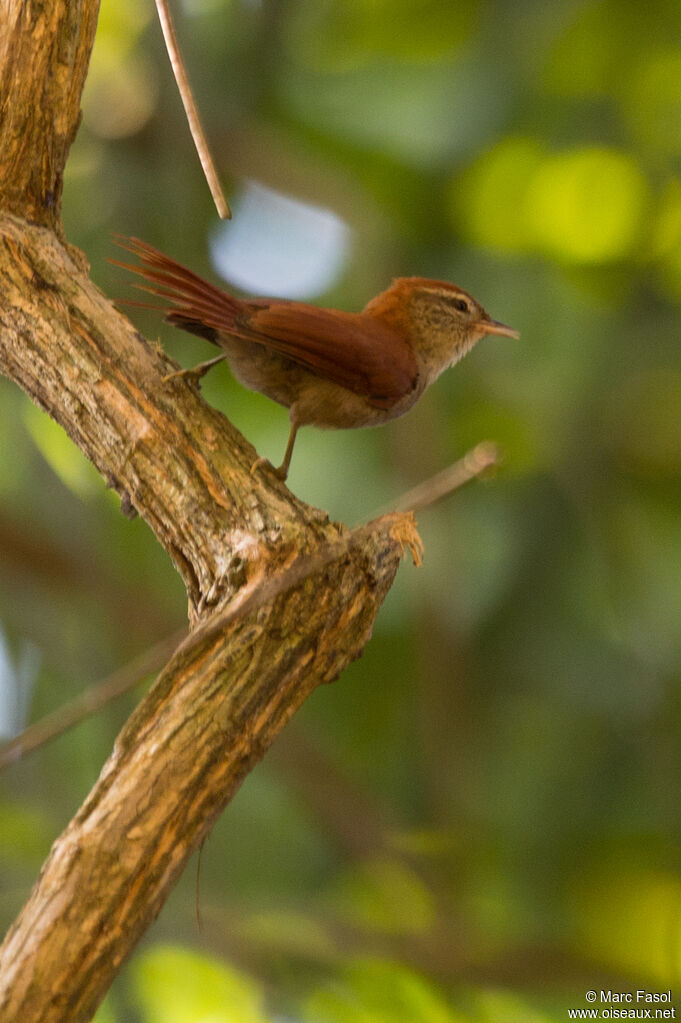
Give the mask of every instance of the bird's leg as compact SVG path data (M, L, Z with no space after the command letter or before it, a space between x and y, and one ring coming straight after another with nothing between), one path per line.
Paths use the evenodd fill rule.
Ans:
M275 470L276 474L284 481L287 477L293 450L298 428L298 424L292 423L283 461L279 468Z
M253 464L250 471L253 474L264 465L268 465L276 476L283 481L287 479L292 453L299 424L293 423L290 432L284 457L282 464L278 467L272 466L268 459L261 457L256 460Z
M183 378L189 378L197 382L215 365L222 361L227 357L224 353L209 360L203 362L192 368L181 369L173 372L163 377L163 383L173 380Z

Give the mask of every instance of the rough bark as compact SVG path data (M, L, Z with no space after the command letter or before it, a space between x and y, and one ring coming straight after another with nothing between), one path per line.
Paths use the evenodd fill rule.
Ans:
M121 964L159 910L190 855L274 736L315 686L336 677L366 644L376 612L395 574L405 534L405 521L394 517L352 534L299 501L267 471L251 476L254 449L186 383L162 382L170 361L145 341L90 281L83 256L63 242L59 212L64 163L78 124L79 105L97 14L96 0L56 0L52 3L8 0L0 18L0 369L58 421L121 496L123 511L142 515L170 555L186 585L192 631L123 729L93 791L52 849L26 905L0 947L0 1018L5 1023L77 1023L90 1019Z
M44 3L33 0L3 0L0 15L0 175L3 209L61 232L60 211L65 161L80 120L80 98L87 73L98 14L98 1L70 3L66 0Z
M264 559L281 560L322 540L338 537L339 527L330 526L326 515L301 503L269 473L249 474L257 454L222 415L205 404L197 390L181 380L163 383L163 377L177 366L146 341L90 281L83 257L50 231L0 213L0 328L2 332L0 368L56 419L120 495L125 512L142 514L170 554L187 587L193 619L237 590L246 580L249 565Z

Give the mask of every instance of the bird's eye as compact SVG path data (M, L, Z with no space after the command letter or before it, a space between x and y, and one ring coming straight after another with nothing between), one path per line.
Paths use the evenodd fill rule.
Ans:
M444 296L443 297L447 303L447 304L460 313L467 313L471 311L465 299L462 299L457 296L450 295Z

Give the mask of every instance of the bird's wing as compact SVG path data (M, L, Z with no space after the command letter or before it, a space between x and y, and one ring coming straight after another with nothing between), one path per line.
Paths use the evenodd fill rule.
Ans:
M418 369L412 349L400 332L370 313L355 314L321 308L303 303L266 299L242 300L215 286L151 245L134 238L120 238L117 243L140 258L140 265L110 261L144 278L145 282L137 287L162 299L164 304L153 307L163 312L168 322L219 345L220 334L256 342L317 374L367 398L373 405L388 409L414 389L418 376Z
M281 301L256 308L236 320L233 330L238 336L255 341L303 366L319 376L330 380L358 394L366 395L373 405L388 408L412 391L418 378L418 369L412 349L400 334L379 320L364 314L355 314L325 309L302 303Z

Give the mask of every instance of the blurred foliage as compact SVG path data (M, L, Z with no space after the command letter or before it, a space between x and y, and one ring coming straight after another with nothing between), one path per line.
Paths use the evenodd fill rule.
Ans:
M263 997L258 985L230 967L201 955L182 949L159 945L140 957L133 971L133 986L138 1004L149 1023L258 1023L267 1023L263 1008Z
M292 274L315 252L313 301L357 309L396 275L414 273L457 281L523 334L520 342L487 339L408 416L378 432L302 433L289 482L298 495L351 523L362 519L485 437L501 443L506 461L495 479L476 484L419 515L427 556L419 572L403 566L362 660L307 703L239 793L204 847L200 899L204 930L197 931L191 867L100 1011L97 1023L300 1020L312 1023L530 1023L564 1019L590 988L678 988L680 967L681 484L681 7L670 0L632 6L613 0L451 0L185 0L177 27L236 219L218 232L150 4L104 0L81 126L68 168L64 204L67 235L89 255L94 277L113 299L130 295L128 282L108 264L114 231L142 236L207 275L225 237L239 262L239 236L266 293L271 254ZM144 523L125 520L112 496L56 427L6 381L0 383L0 628L0 727L6 735L27 712L35 720L178 626L186 607L178 579ZM41 860L95 779L136 696L130 696L0 777L0 915L7 926L25 899ZM287 431L285 412L238 388L222 366L205 379L204 391L268 457L280 457ZM187 366L207 356L205 345L140 312L134 320ZM304 236L267 212L264 190L326 212ZM341 221L345 249L329 252L327 225Z

